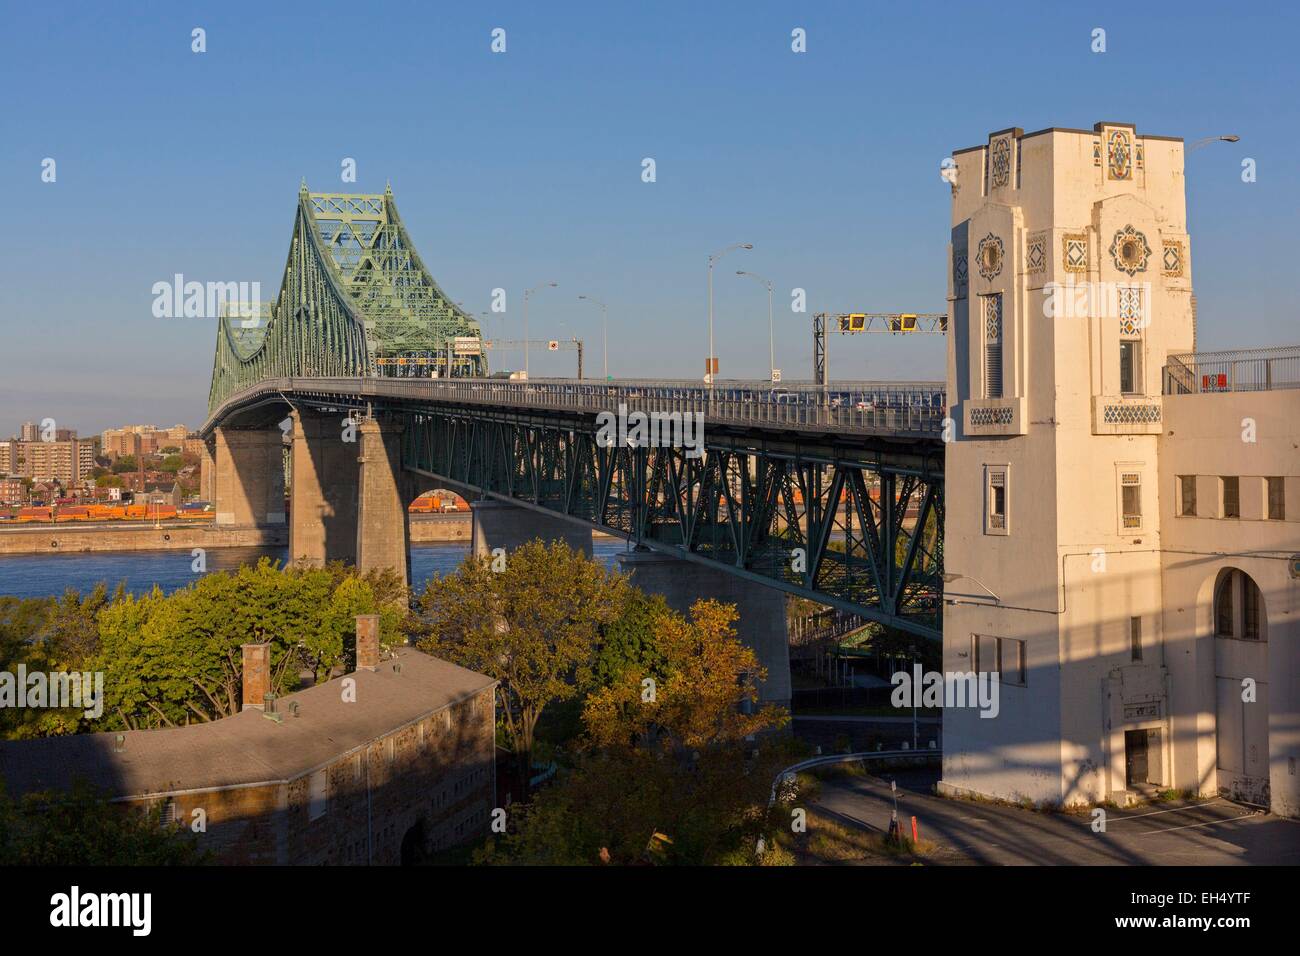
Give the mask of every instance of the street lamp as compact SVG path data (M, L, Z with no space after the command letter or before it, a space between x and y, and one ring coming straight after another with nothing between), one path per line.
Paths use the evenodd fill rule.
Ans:
M584 294L577 296L581 300L587 300L598 306L602 311L602 340L603 362L603 372L605 380L609 380L607 357L607 305L603 302L593 297Z
M713 305L713 284L712 279L714 262L736 248L751 250L754 246L749 243L735 243L708 257L708 317L709 349L706 361L710 394L712 396L716 376L714 369Z
M525 291L524 296L523 324L524 338L525 379L529 379L528 302L532 293L546 287L557 287L557 282L545 282Z
M770 280L749 271L737 270L737 276L749 276L767 287L768 294L769 314L769 346L770 356L769 367L772 381L775 381L776 369L774 355L773 301L773 284Z
M1234 134L1206 137L1193 143L1187 150L1187 153L1194 151L1216 142L1227 142L1234 143L1239 141L1240 137Z
M976 577L966 574L951 572L945 572L942 576L945 583L951 583L963 578L969 579L974 582L982 588L993 598L994 602L1000 604L1000 597L995 593L986 585Z

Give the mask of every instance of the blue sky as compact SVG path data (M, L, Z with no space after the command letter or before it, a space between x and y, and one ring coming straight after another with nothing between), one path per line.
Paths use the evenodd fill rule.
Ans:
M939 160L1001 128L1084 127L1102 119L1135 122L1140 132L1196 138L1229 132L1243 139L1192 153L1186 173L1202 349L1298 343L1292 287L1299 192L1295 5L1121 4L606 3L427 3L10 4L0 45L0 172L8 186L0 245L0 435L44 416L86 432L129 421L199 424L204 414L215 330L211 321L153 318L151 285L178 272L198 281L260 281L267 299L279 288L300 180L319 191L381 191L389 180L419 251L448 294L476 313L487 310L493 287L507 288L510 308L487 332L520 337L523 289L553 279L529 310L532 337L583 337L598 372L599 311L575 297L584 292L610 303L610 370L617 375L698 377L706 347L706 255L735 241L753 242L754 251L732 253L715 272L715 329L724 377L760 376L767 366L766 292L733 272L751 268L777 284L777 363L790 379L810 376L810 316L790 313L789 288L807 288L811 309L942 310L949 196L937 173ZM832 375L857 378L942 378L941 338L833 340ZM532 374L569 374L572 355L536 357ZM344 157L358 161L356 186L339 182ZM792 28L806 28L808 53L790 52ZM1258 182L1240 182L1241 158L1257 160ZM1107 29L1107 53L1090 52L1092 28ZM207 29L207 53L190 52L193 27ZM492 28L506 29L507 53L489 51ZM43 158L57 160L57 183L40 182ZM642 158L656 159L657 183L641 182Z

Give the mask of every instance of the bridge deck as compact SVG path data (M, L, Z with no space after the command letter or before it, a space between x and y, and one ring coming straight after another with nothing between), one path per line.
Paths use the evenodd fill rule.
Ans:
M657 380L580 381L573 379L510 381L487 379L436 379L369 377L338 378L298 377L265 380L229 398L213 411L202 430L205 435L233 410L284 394L331 396L346 404L348 398L473 405L522 410L619 413L621 405L629 412L700 414L706 424L765 429L824 432L932 440L939 438L947 410L943 382L836 382L825 392L813 385L774 386L769 383L719 382L713 391L697 382Z

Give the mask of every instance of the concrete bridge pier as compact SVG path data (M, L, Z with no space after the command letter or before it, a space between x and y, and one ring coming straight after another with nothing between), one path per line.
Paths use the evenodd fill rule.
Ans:
M212 453L212 490L216 510L215 523L219 526L248 527L285 524L283 450L282 435L278 428L264 429L237 429L219 427L215 430Z
M321 413L307 408L292 411L292 480L290 500L290 563L301 566L318 566L336 560L355 565L357 558L358 530L357 520L360 484L361 426L349 423L344 412Z
M648 550L620 554L619 561L622 570L631 575L631 583L645 592L663 595L670 607L688 617L692 603L701 598L713 598L723 603L735 604L739 617L735 625L740 640L755 652L759 662L767 671L767 678L759 687L760 702L788 706L791 699L791 684L785 596L781 591L733 575L725 571Z
M203 442L203 449L200 462L199 496L200 500L212 503L215 509L217 499L215 487L216 468L215 451L216 440L215 435Z
M537 537L547 543L559 540L590 557L592 553L592 538L590 529L569 521L495 499L471 501L472 521L472 553L476 556L490 556L494 549L503 548L508 552Z
M356 567L362 571L390 568L398 572L405 583L410 584L410 542L408 504L409 483L404 479L401 464L401 424L367 419L358 426L359 462L356 537Z

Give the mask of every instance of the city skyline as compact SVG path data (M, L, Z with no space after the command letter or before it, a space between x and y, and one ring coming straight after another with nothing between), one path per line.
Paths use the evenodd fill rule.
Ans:
M315 191L380 192L390 181L408 229L446 293L480 318L497 287L507 290L508 312L486 322L486 335L520 338L524 289L555 280L531 302L531 337L584 338L590 358L600 349L600 313L579 294L609 302L611 374L698 378L706 344L706 255L735 241L755 248L729 257L713 278L721 377L763 377L767 363L765 290L733 272L750 269L776 285L776 363L789 381L811 377L810 313L818 310L941 311L945 304L943 229L949 197L938 163L1000 127L1089 126L1099 116L1133 121L1144 135L1242 138L1188 154L1187 185L1203 349L1290 342L1284 238L1296 200L1294 105L1275 96L1292 11L1280 7L1268 32L1247 13L1207 30L1210 6L1191 3L1175 19L1137 9L1120 19L1015 6L995 37L979 11L866 11L842 4L808 13L767 5L709 12L683 7L668 16L580 7L545 12L507 5L488 14L414 7L395 14L407 29L354 30L341 18L298 23L290 11L238 6L200 13L167 12L128 28L114 13L15 13L13 35L28 39L0 65L12 87L21 74L43 77L14 108L0 163L14 183L14 223L0 251L12 274L0 295L7 338L0 401L17 421L50 417L92 434L122 421L156 419L159 405L194 428L203 418L215 331L213 320L154 318L152 285L180 273L193 280L259 282L267 299L276 293L299 182ZM829 370L835 378L943 378L943 341L925 337L833 344ZM290 77L329 53L365 65L365 82L332 78L329 104L294 97ZM975 37L990 80L971 84L947 67L967 59ZM571 375L572 356L534 356L534 375ZM279 44L289 20L313 42ZM790 312L791 289L807 290L808 313ZM191 29L206 29L206 53L191 53ZM436 61L422 55L428 35L443 37ZM493 354L494 367L522 367L520 355ZM806 29L807 53L791 51L793 28ZM1092 53L1091 31L1106 29L1107 52ZM506 29L506 52L491 52L492 29ZM1257 181L1241 182L1242 159L1257 161ZM43 159L56 160L57 181L41 182ZM405 91L388 102L369 94L379 86ZM643 159L655 159L656 182L642 182ZM340 180L344 160L356 160L356 182ZM927 37L923 46L889 42L902 34ZM340 118L364 115L363 133Z

